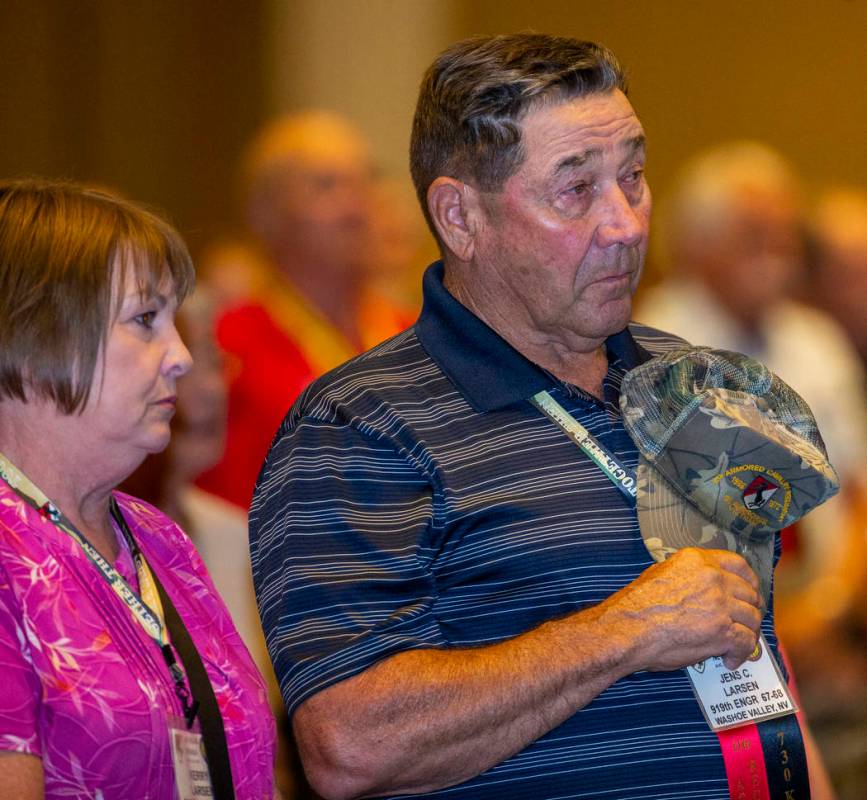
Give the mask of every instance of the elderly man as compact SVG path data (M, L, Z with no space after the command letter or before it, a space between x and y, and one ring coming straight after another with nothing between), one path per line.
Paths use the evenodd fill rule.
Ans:
M243 202L251 241L216 249L205 268L206 280L227 297L227 309L217 318L216 333L221 346L228 356L230 378L226 448L221 460L197 480L201 487L247 510L255 480L277 425L302 388L320 374L405 327L411 318L379 294L368 290L365 248L370 238L373 164L368 145L359 132L343 117L320 111L305 111L281 117L267 125L251 142L242 161Z
M635 465L636 450L623 426L617 402L625 371L678 342L660 331L629 325L631 300L644 260L651 200L644 177L645 137L614 55L596 44L533 34L468 39L440 54L422 83L412 134L411 165L417 192L444 256L424 277L424 308L416 326L332 372L303 393L280 429L257 485L250 518L255 580L267 639L309 778L325 798L395 795L480 798L729 798L729 788L718 741L703 718L682 667L718 655L733 669L753 652L760 629L774 647L772 618L761 614L756 577L742 558L727 551L687 549L654 566L639 533L635 509L569 438L528 401L546 389L623 461Z

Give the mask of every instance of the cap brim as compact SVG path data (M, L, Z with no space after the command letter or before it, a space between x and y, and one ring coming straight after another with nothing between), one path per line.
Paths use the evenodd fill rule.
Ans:
M688 547L729 550L743 556L758 577L762 596L766 607L770 596L773 569L774 539L772 534L766 534L759 538L750 539L714 525L691 504L672 489L665 477L644 458L640 457L637 471L638 481L637 505L639 526L647 548L654 560L661 562L677 550Z

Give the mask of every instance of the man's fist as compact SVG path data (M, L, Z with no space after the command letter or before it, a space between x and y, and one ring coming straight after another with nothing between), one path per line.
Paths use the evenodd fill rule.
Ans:
M755 650L762 617L758 578L742 557L728 551L686 548L677 552L665 561L651 566L634 581L605 602L611 613L620 616L617 627L624 626L636 643L636 670L672 670L699 662L709 657L721 656L729 670L738 667Z

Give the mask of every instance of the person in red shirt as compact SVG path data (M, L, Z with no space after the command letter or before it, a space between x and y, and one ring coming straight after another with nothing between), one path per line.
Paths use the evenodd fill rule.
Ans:
M242 186L249 241L219 249L206 266L206 279L231 297L216 323L216 338L227 355L229 376L228 427L225 451L220 463L200 476L197 485L246 509L249 505L255 480L276 429L296 396L315 377L410 325L415 316L371 288L369 277L372 262L374 169L367 142L347 120L329 113L310 111L281 118L266 126L251 143L242 161Z

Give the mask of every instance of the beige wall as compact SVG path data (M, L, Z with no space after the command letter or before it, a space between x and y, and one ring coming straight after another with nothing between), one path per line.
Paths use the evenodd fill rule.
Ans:
M354 119L372 140L380 166L391 175L407 174L406 158L412 114L421 74L436 53L462 34L457 22L460 0L270 0L267 47L271 81L268 94L273 113L316 105L339 111Z
M237 149L263 117L264 79L260 0L245 0L244 4L214 0L152 0L128 3L117 0L3 0L0 9L0 176L35 174L91 181L116 187L133 198L167 209L195 249L233 217L232 179Z
M429 0L270 0L273 19L278 20L284 35L270 38L272 69L271 103L274 110L320 102L351 114L373 135L384 163L397 170L402 165L416 86L426 63L451 40L475 33L497 33L531 29L604 41L616 51L631 73L632 96L651 138L651 176L660 189L679 161L707 144L733 137L759 137L787 152L810 180L849 180L867 184L867 46L867 3L855 0L720 3L715 0L608 0L604 2L566 2L562 0L485 0L433 2Z

